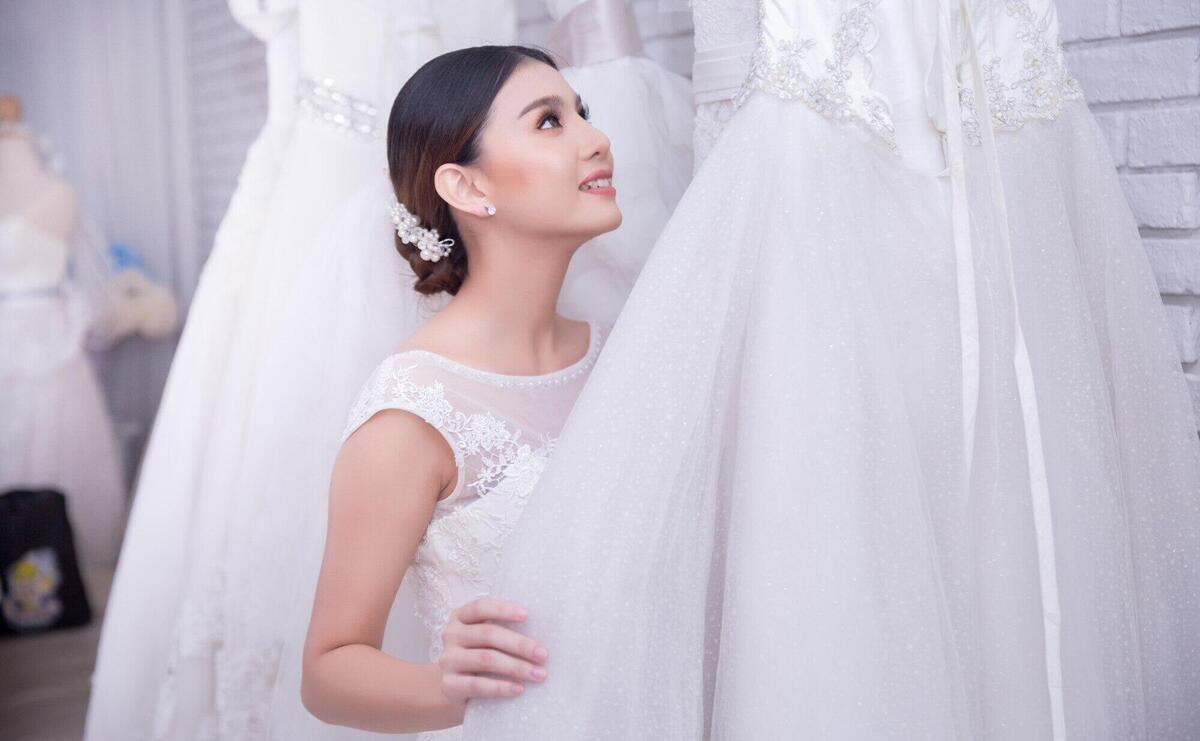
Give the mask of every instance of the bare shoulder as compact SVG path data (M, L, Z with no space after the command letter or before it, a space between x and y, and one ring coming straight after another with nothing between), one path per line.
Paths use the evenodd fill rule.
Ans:
M357 428L346 440L339 452L334 474L335 480L366 483L385 482L395 485L408 485L439 494L454 482L456 471L454 455L442 434L416 414L400 409L384 409L374 414Z

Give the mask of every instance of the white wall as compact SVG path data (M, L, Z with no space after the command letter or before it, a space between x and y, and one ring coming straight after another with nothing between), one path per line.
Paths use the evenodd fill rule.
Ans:
M1200 0L1058 0L1062 23L1062 33L1071 64L1107 134L1125 191L1135 214L1167 308L1183 365L1188 372L1195 405L1200 415Z
M198 257L208 256L216 230L226 210L248 147L265 120L267 85L264 45L231 18L225 0L188 0L185 4L187 85L189 93L187 104L188 136L190 145L191 179L195 201L195 214L199 245Z

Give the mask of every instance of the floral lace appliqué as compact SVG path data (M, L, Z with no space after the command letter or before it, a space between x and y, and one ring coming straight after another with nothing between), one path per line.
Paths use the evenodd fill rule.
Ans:
M1083 92L1066 65L1064 54L1058 44L1048 41L1044 29L1040 28L1033 11L1026 0L1004 0L1007 14L1018 21L1018 36L1023 46L1023 65L1019 76L1012 80L1002 79L1000 58L995 57L983 63L982 74L993 126L999 129L1013 131L1018 130L1031 120L1053 120L1060 115L1066 102L1083 98ZM975 92L970 85L961 84L959 93L965 138L970 145L981 144Z
M435 658L441 643L437 636L465 590L484 595L498 566L503 546L548 461L554 440L528 441L490 412L467 414L453 407L441 382L417 383L413 378L414 365L404 365L398 355L381 365L353 407L344 438L378 411L395 408L413 412L440 431L453 445L461 476L471 476L465 485L477 498L458 507L436 510L417 549L411 569L418 616L434 636L432 651Z
M833 37L834 49L832 56L824 62L825 75L813 75L805 70L809 65L808 55L817 45L815 39L803 38L776 41L773 45L764 32L753 58L749 78L734 102L739 108L753 90L758 89L784 99L800 99L823 115L837 121L853 121L863 126L882 140L893 150L897 148L894 125L886 101L869 93L857 98L849 91L849 82L853 75L850 67L852 60L867 53L865 38L873 28L872 13L881 0L863 0L842 13Z

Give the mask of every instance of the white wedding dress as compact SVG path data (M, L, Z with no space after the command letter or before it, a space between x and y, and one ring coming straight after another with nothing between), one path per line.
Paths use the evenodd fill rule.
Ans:
M111 568L116 562L126 510L125 488L120 469L120 457L104 395L83 346L93 317L85 298L69 277L72 244L46 232L20 213L0 216L0 493L14 489L52 488L63 492L80 564L85 570Z
M1063 62L1051 0L830 0L694 0L700 168L646 265L506 549L495 594L529 606L526 630L549 648L549 679L515 699L470 703L463 737L494 740L531 738L1186 739L1200 736L1200 512L1200 453L1194 417L1155 283L1101 134Z
M251 275L254 251L261 246L264 221L294 122L298 72L295 0L259 3L248 0L230 0L230 8L239 22L267 43L268 107L266 123L249 149L236 188L193 297L143 461L118 566L106 608L88 710L85 738L100 740L151 737L159 686L164 677L189 563L198 558L191 534L206 510L200 492L202 471L217 430L213 413L229 383L230 357Z
M354 194L376 178L385 164L383 133L389 104L406 77L437 52L491 38L507 42L515 33L515 12L509 3L391 3L375 0L334 3L305 1L231 4L237 18L268 40L270 110L266 126L251 152L200 289L142 471L132 517L104 626L86 732L89 739L300 738L342 737L357 732L323 725L300 705L298 651L287 628L311 607L295 598L320 556L298 550L302 524L322 513L339 420L371 365L426 317L410 289L411 276L386 237L390 231L382 198L366 210ZM384 237L360 246L389 248L360 262L349 258L358 244L323 237L349 212ZM349 348L339 346L335 329L360 326L369 312L379 312L378 334L353 333ZM295 322L300 316L314 319L306 328ZM346 351L324 360L327 348Z
M602 347L604 331L593 321L587 350L579 360L560 370L538 376L515 376L479 370L426 351L405 351L386 358L371 375L351 411L344 438L377 413L389 409L407 411L419 417L440 432L454 453L458 476L453 492L438 502L406 578L414 585L417 612L428 631L429 659L436 660L442 648L440 635L454 609L490 593L503 549L529 495L550 458L556 439ZM460 727L420 734L422 740L461 738Z

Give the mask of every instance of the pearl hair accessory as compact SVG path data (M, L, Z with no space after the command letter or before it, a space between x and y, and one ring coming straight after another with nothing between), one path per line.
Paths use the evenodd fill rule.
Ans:
M422 260L435 263L449 255L455 242L452 238L439 239L439 232L435 229L427 229L420 226L419 219L397 200L394 195L389 209L396 232L404 244L416 244Z

